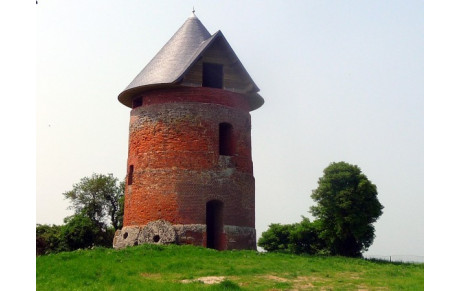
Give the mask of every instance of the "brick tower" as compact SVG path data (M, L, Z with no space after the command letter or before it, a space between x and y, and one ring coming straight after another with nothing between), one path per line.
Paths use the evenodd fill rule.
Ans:
M251 117L249 112L262 106L265 100L258 94L259 90L220 31L211 35L196 16L192 14L166 44L118 97L119 101L132 109L130 115L129 142L125 196L123 229L117 232L114 239L115 248L144 243L171 243L199 245L220 250L231 249L256 249L255 212L255 187L251 151Z

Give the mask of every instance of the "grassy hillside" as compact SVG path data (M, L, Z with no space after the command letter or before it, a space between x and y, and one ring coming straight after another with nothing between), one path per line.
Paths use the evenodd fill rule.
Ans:
M285 254L261 253L253 251L227 251L219 252L214 250L190 246L170 246L143 245L122 250L98 248L93 250L83 250L36 257L36 278L37 290L203 290L302 290L306 289L333 290L423 290L424 278L424 265L368 261L367 260L338 257L300 256ZM218 282L214 284L205 284L206 279Z

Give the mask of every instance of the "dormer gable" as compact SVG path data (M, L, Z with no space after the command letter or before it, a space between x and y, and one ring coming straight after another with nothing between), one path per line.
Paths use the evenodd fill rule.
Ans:
M222 69L222 89L244 94L252 94L260 91L253 81L221 32L220 31L212 36L208 44L199 54L189 68L184 74L180 84L186 86L206 86L207 77L206 72L213 69L214 66L217 71L220 65Z

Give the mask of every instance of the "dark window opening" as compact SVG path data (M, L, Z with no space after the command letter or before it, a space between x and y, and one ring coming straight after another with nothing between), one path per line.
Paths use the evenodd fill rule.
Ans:
M223 88L223 65L219 64L205 63L203 63L203 75L202 86L204 87L219 88Z
M219 126L219 155L232 156L234 153L234 145L233 128L231 124L227 123L220 123Z
M133 110L134 108L142 106L143 102L143 98L141 97L138 98L133 100L132 105Z
M132 185L133 180L133 176L134 166L132 165L129 166L128 177L128 182L127 180L128 185Z
M207 242L206 246L213 249L222 250L224 245L223 238L224 240L223 233L223 202L216 200L212 200L206 203L206 229L207 237L206 235Z

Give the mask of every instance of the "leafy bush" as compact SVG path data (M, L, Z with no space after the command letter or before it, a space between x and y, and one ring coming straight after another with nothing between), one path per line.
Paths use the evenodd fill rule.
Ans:
M261 237L258 241L258 246L263 247L267 251L271 252L272 251L280 251L285 252L289 251L291 242L290 236L292 231L295 226L291 224L287 225L278 224L276 223L274 224L270 224L268 230L262 233Z
M318 180L318 188L313 191L311 197L319 204L311 207L311 213L318 219L312 222L303 216L303 220L299 223L285 225L277 224L271 224L266 232L263 232L257 244L268 251L284 251L299 254L303 253L310 254L325 254L360 257L363 251L367 250L374 240L374 228L373 223L381 216L383 207L377 199L377 187L361 172L360 167L343 162L330 164L324 171L324 175Z
M292 229L289 236L290 240L290 246L289 248L290 252L298 254L328 254L325 241L320 237L321 227L321 221L317 220L312 222L307 218L303 217L303 219L300 223L296 223Z
M68 247L68 249L73 250L87 248L95 246L100 246L111 247L115 230L112 228L107 229L105 228L100 229L100 226L83 213L68 217L64 221L65 225L62 226L62 238L64 242Z
M64 225L60 226L54 225L43 225L37 224L36 231L36 256L40 255L64 251L68 251L96 246L111 247L115 231L115 229L120 229L122 225L124 210L124 196L125 182L120 182L110 174L106 175L98 174L94 174L90 177L85 177L80 180L80 183L73 185L73 189L62 194L73 203L70 208L75 210L75 214L64 219Z
M262 247L267 251L272 252L270 251L286 252L298 254L326 254L328 253L326 249L324 240L320 238L320 221L311 222L308 218L303 217L303 220L299 223L285 225L279 224L271 224L268 230L262 233L262 235L258 242L258 246Z
M93 245L96 239L99 230L98 226L94 224L92 220L88 217L81 214L77 214L72 216L68 217L64 220L65 224L62 228L62 237L64 241L69 247L72 250L89 247Z
M54 253L68 250L67 247L63 241L61 236L61 232L62 226L54 225L48 225L36 224L36 256L40 255Z

